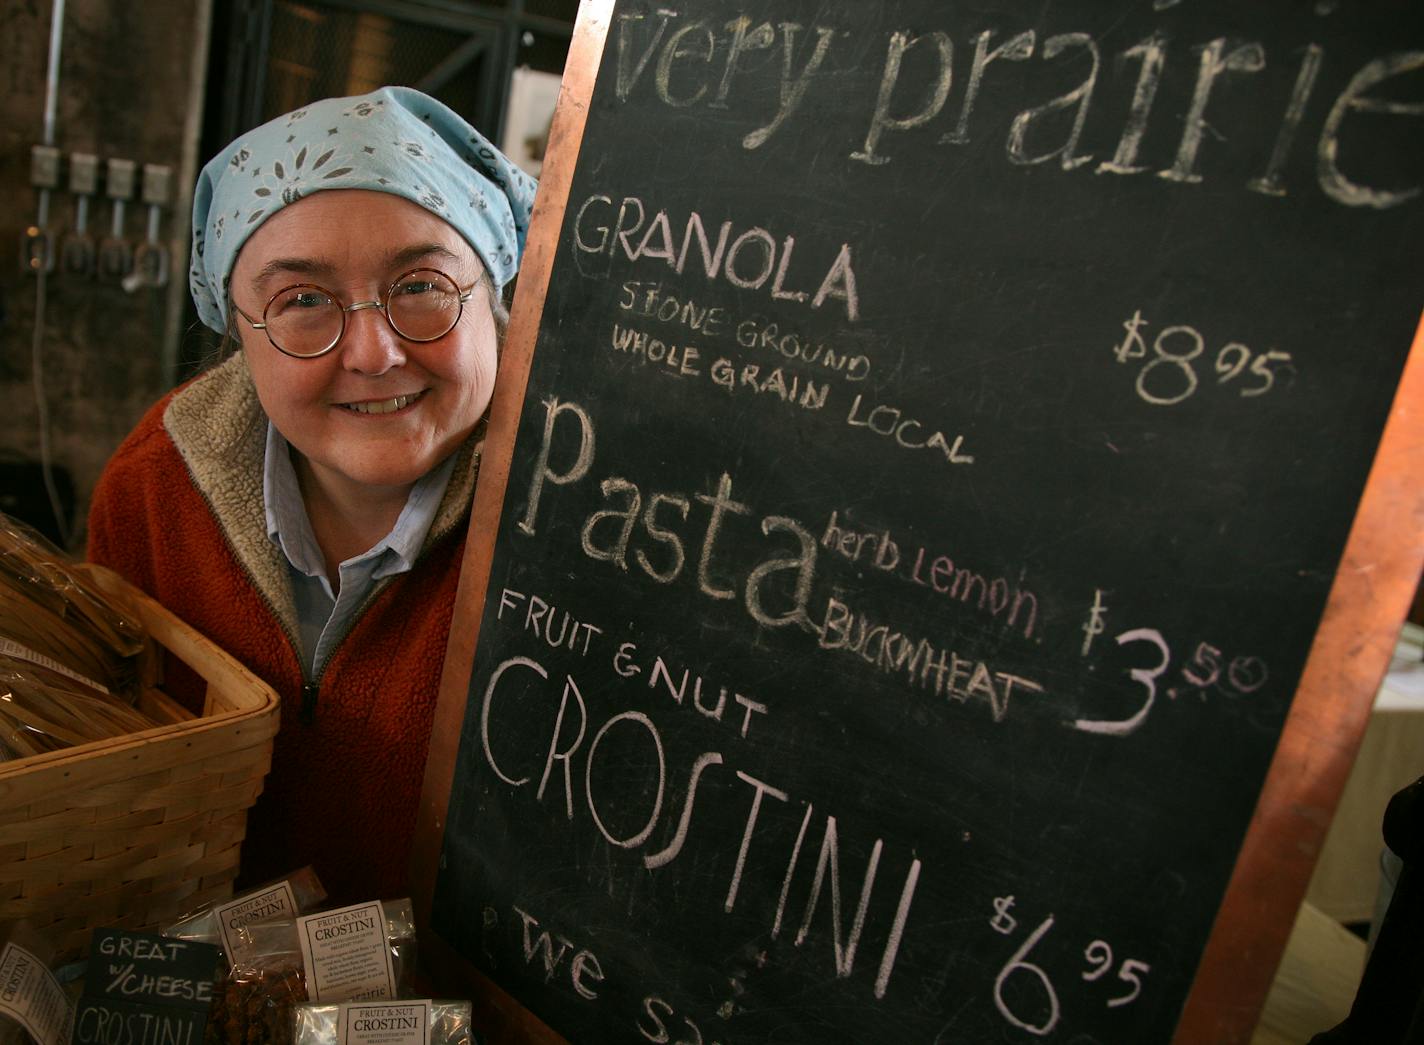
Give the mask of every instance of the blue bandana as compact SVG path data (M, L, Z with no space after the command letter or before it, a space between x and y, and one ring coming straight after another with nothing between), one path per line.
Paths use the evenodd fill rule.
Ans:
M469 242L498 286L506 284L518 270L537 184L456 113L438 101L407 87L386 87L363 96L322 100L273 120L241 136L205 166L195 187L190 288L202 322L221 333L227 326L227 286L239 252L248 235L279 210L313 192L330 189L363 189L387 192L410 200L448 222Z

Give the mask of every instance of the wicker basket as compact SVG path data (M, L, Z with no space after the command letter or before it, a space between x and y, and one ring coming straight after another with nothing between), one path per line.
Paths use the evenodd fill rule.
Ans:
M200 905L230 896L248 811L263 787L278 722L278 698L256 676L155 602L108 571L89 566L96 581L146 627L154 642L182 660L208 683L203 715L193 716L156 688L157 678L146 679L140 708L167 725L131 735L0 764L0 921L23 918L52 941L60 960L84 954L92 928L103 925L151 930Z

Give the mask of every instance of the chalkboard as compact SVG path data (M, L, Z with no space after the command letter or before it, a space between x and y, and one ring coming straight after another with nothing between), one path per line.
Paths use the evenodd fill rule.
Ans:
M202 1041L223 956L221 948L204 942L166 938L157 934L104 927L93 932L82 994L74 1013L72 1039L73 1045L86 1045L121 1041L193 1043Z
M1291 875L1274 883L1237 860L1265 783L1310 775L1328 782L1308 808L1327 822L1391 624L1398 625L1419 566L1419 496L1371 501L1365 487L1419 322L1424 23L1416 4L1177 2L625 3L585 6L583 36L603 42L594 84L566 88L495 413L451 649L473 646L473 670L446 686L426 787L423 913L440 944L576 1041L1150 1043L1171 1041L1198 970L1222 970L1233 925L1213 925L1250 889L1298 899L1322 821L1297 832ZM1240 981L1247 1011L1258 1005L1290 917L1233 923L1255 965ZM1352 565L1346 545L1357 510L1374 503L1372 559ZM1248 850L1287 844L1290 827L1253 832ZM1377 472L1371 491L1417 466L1417 452Z

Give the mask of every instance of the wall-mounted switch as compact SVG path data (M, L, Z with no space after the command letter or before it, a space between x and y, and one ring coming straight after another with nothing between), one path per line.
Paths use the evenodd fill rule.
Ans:
M106 176L106 195L113 200L126 200L132 198L135 185L136 164L133 160L111 158L107 161Z
M40 188L56 188L59 183L60 151L53 146L33 145L31 152L31 184Z
M168 165L145 164L143 168L142 201L152 206L163 206L169 202L171 192L172 170Z
M71 154L69 160L69 192L78 195L91 195L96 192L98 183L98 157L92 154L75 152Z

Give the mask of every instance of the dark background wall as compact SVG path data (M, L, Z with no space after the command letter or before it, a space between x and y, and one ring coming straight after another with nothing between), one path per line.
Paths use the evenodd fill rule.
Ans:
M184 272L190 187L194 179L211 7L209 0L136 4L107 0L68 0L64 12L54 142L65 156L78 151L171 167L173 202L162 211L160 237L173 253L173 272ZM84 502L107 457L148 405L171 381L180 340L186 290L180 277L164 287L125 291L116 280L102 280L58 270L47 279L44 330L39 356L52 457L67 513L72 546L80 546ZM52 6L50 0L0 0L0 303L0 409L5 433L0 440L0 509L56 532L39 476L40 420L34 369L36 279L18 263L24 230L37 220L38 193L30 184L31 146L42 139ZM49 227L58 238L75 225L75 197L61 190L51 194ZM124 236L134 243L146 237L148 208L132 200L125 208ZM90 229L101 236L110 232L111 206L102 199L90 207Z

